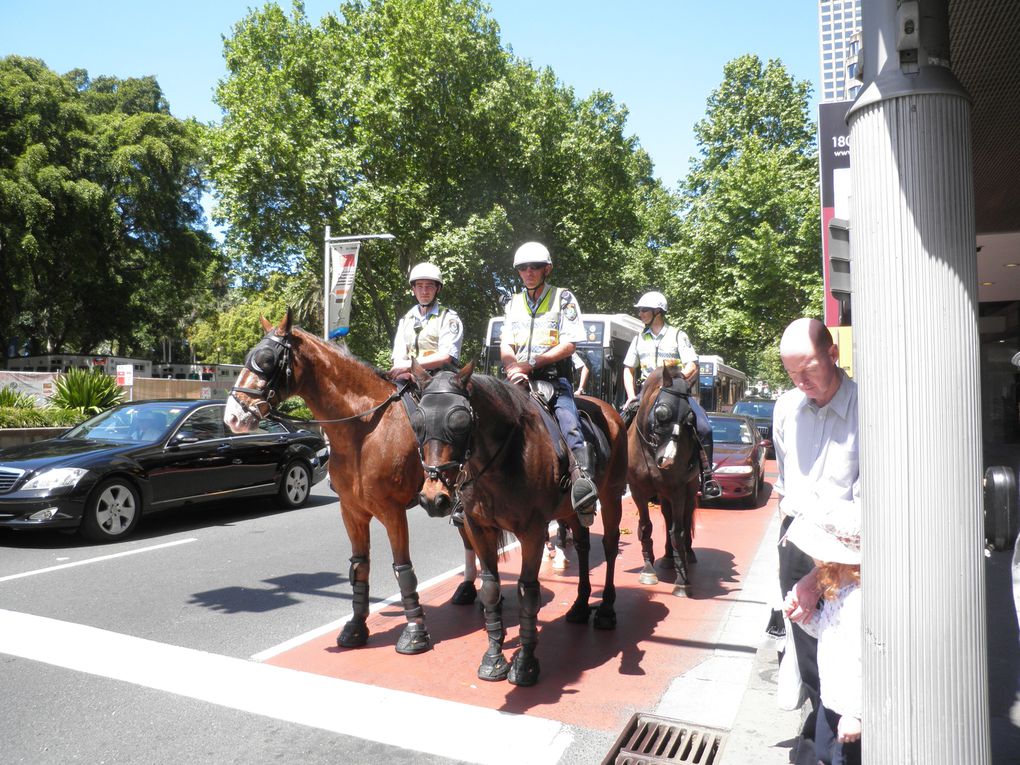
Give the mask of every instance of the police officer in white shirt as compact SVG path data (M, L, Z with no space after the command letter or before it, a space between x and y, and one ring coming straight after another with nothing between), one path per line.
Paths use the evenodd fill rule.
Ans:
M580 430L576 405L573 396L571 355L575 352L575 343L585 338L578 303L571 291L546 284L546 279L553 268L551 255L545 246L537 242L527 242L517 249L514 258L514 263L525 289L513 295L506 308L501 339L501 359L510 383L525 383L529 380L544 380L552 383L556 392L553 409L562 434L576 461L578 472L571 489L572 504L582 524L589 527L594 521L597 488L591 477L594 466L593 455Z
M697 355L686 333L665 323L667 300L661 292L651 290L640 297L635 306L638 310L638 316L645 326L642 332L634 337L624 359L623 381L628 400L624 406L624 420L628 425L636 413L639 400L638 392L651 372L661 366L670 366L679 370L693 392L697 390L699 368ZM708 499L720 497L721 486L712 477L713 446L712 428L704 409L693 395L688 401L695 416L695 428L705 453L707 465L702 466L702 495Z
M420 263L411 270L408 281L417 303L400 319L394 339L392 352L393 366L389 374L393 378L406 378L410 376L411 359L415 359L425 370L452 369L457 367L463 339L463 326L456 312L440 304L438 299L443 283L441 269L430 263Z

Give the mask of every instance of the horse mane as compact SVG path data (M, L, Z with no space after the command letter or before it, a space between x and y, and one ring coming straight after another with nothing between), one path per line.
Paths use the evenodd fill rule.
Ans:
M388 376L388 370L383 370L365 361L352 352L344 340L337 342L327 342L318 336L299 327L293 327L291 331L304 342L310 341L310 345L320 348L326 353L334 354L355 365L359 368L387 383L393 385Z

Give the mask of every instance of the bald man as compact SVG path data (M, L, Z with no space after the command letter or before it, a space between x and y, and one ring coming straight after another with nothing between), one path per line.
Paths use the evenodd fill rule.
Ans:
M780 343L781 360L795 387L779 398L774 409L773 438L779 474L775 489L781 496L781 541L795 515L817 519L838 504L855 504L859 494L857 386L837 365L838 351L827 328L818 319L800 318L786 328ZM800 594L798 611L791 615L798 667L811 704L811 712L804 724L795 762L815 764L816 726L820 727L819 740L826 738L824 715L818 720L819 694L817 642L795 622L811 615L818 598L813 579L814 561L789 541L779 545L779 578L784 596L796 587L795 595Z

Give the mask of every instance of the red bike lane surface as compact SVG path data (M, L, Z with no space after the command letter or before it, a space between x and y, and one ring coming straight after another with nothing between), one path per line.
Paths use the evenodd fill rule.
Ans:
M575 598L578 562L572 547L567 548L571 563L564 573L554 571L548 559L539 574L543 602L539 615L539 641L536 653L542 668L537 686L526 688L478 680L475 672L487 645L482 614L477 605L459 607L448 602L461 579L459 575L420 593L434 650L414 656L397 655L393 647L406 622L399 604L387 607L367 618L370 635L367 647L340 650L333 631L267 660L271 665L518 714L529 714L588 729L619 730L635 712L653 710L673 679L706 660L716 647L714 639L731 606L741 597L741 582L751 564L774 509L774 498L755 510L724 507L699 508L696 514L694 548L699 562L690 567L690 597L673 596L673 572L659 569L660 583L651 587L638 584L641 561L636 509L629 497L625 501L617 571L616 630L605 631L565 622L564 616ZM518 644L516 584L520 561L518 547L507 554L500 567L507 637L503 653L508 660ZM592 529L592 604L600 603L605 569L600 521ZM663 555L665 536L660 512L652 505L656 557Z

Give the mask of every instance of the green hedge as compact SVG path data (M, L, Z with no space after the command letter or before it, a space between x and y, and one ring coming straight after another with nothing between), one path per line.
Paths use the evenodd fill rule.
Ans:
M0 428L71 427L85 420L85 416L80 412L52 407L34 409L32 408L4 407L0 406Z

